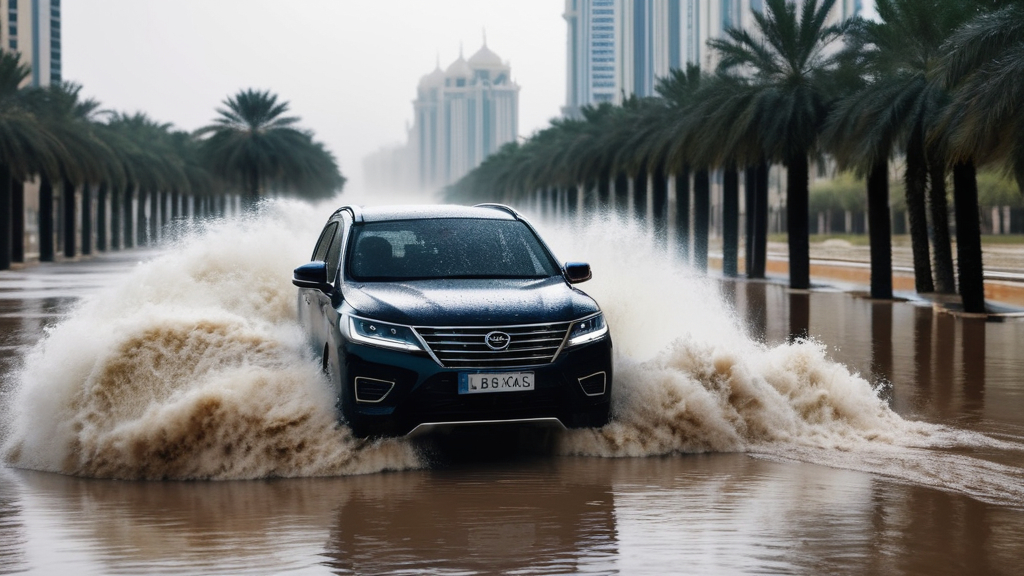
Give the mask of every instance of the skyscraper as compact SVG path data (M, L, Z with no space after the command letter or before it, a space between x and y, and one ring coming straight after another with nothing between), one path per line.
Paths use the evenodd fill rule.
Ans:
M753 13L764 10L764 0L566 0L564 16L567 24L567 75L565 115L576 115L581 106L605 102L620 103L623 98L634 94L642 97L653 95L658 79L667 75L671 69L682 69L687 63L698 64L705 70L712 70L717 63L715 56L707 47L707 39L722 37L729 28L751 29L754 25ZM833 23L861 13L862 0L837 0L829 16Z
M413 124L409 131L409 141L403 146L387 148L367 158L364 163L368 173L368 185L380 188L405 188L411 183L419 189L436 189L458 180L504 144L515 140L518 133L518 93L520 88L511 78L510 66L488 47L485 40L483 46L467 60L462 54L443 71L438 63L434 70L420 79L415 100ZM411 166L407 159L414 159Z
M62 81L61 54L61 33L60 0L0 0L0 18L4 19L0 31L0 45L4 50L18 52L23 62L31 68L32 72L28 82L34 86L42 86Z

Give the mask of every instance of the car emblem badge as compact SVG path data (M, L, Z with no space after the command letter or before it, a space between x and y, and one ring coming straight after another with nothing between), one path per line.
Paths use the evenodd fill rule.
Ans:
M509 335L506 333L498 331L494 331L485 335L484 340L485 344L492 350L497 351L505 350L509 345L511 340Z

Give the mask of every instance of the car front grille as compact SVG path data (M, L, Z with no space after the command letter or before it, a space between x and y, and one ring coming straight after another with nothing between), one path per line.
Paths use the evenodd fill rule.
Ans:
M560 322L547 324L482 327L416 327L415 329L427 344L435 357L445 368L469 368L492 369L517 368L551 363L555 358L565 338L571 322ZM508 347L502 350L493 350L486 342L487 336L495 332L506 334L509 338Z

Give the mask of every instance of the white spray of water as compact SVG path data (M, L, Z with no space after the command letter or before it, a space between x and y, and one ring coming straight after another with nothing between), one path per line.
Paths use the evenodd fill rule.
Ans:
M608 456L645 456L674 453L741 451L776 460L795 460L883 474L896 479L948 489L996 502L1024 502L1024 488L1018 484L1021 470L966 456L940 452L933 448L956 446L1021 450L1020 446L937 425L907 420L892 411L868 381L828 358L825 346L813 340L770 346L749 339L740 320L719 295L719 285L681 265L672 265L666 253L652 244L647 230L634 224L602 217L581 225L547 225L543 231L562 257L590 261L595 278L583 287L601 303L613 334L616 351L612 422L602 429L573 430L561 436L560 449L565 454Z
M295 322L295 290L289 281L289 270L305 260L330 209L274 202L258 218L219 224L191 235L167 254L138 267L120 284L84 301L32 351L22 372L5 453L13 465L80 475L125 478L241 478L362 473L423 466L413 446L402 440L362 443L334 421L333 401ZM599 430L575 430L561 435L560 450L567 455L632 456L715 451L744 451L775 459L795 459L846 468L880 471L897 478L995 498L1024 496L1013 491L1016 470L943 457L929 447L987 442L937 426L904 420L888 408L868 382L829 359L820 343L801 342L771 347L752 341L712 283L675 264L651 245L645 231L622 222L604 220L582 225L546 225L541 232L561 256L591 262L596 279L583 286L603 307L615 340L614 422ZM928 451L912 465L905 463L916 451Z
M257 218L214 225L189 237L165 255L140 265L119 284L85 300L31 352L20 375L20 388L9 414L13 421L5 452L8 461L17 466L88 476L123 478L242 478L362 473L421 466L419 457L407 443L395 441L368 443L353 439L348 429L337 425L327 385L305 347L301 331L295 323L295 293L288 271L305 260L329 211L295 203L273 203Z

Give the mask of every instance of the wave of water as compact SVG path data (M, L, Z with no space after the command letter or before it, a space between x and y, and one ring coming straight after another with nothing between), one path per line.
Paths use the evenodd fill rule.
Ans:
M648 229L612 218L596 218L583 225L543 230L564 258L591 261L595 279L584 288L603 305L616 346L613 421L603 428L568 431L561 436L559 448L563 454L614 457L640 457L675 453L742 452L777 461L798 461L879 474L901 481L963 493L987 501L1020 505L1024 500L1021 469L969 456L973 449L1024 452L1024 445L940 425L905 419L891 409L871 382L829 358L825 344L810 340L768 346L749 337L741 320L720 295L719 284L675 263L651 242Z
M167 253L137 267L118 284L82 301L29 355L21 372L19 391L8 411L11 420L4 456L15 466L87 476L118 478L242 478L351 474L422 466L420 457L408 443L397 441L364 442L354 439L347 428L336 426L332 398L295 322L296 294L288 271L305 260L329 212L294 202L271 203L258 218L215 224L193 233Z
M268 205L258 217L213 225L191 233L168 253L141 265L118 284L82 301L27 357L14 403L7 410L9 436L4 449L7 461L16 466L87 476L122 478L243 478L348 474L421 467L425 460L404 440L361 442L334 421L333 400L295 322L295 291L288 272L305 259L331 209L279 201ZM616 359L612 423L599 430L576 430L560 435L559 450L566 455L643 456L674 453L743 451L777 459L795 459L854 469L877 470L883 460L890 476L973 493L966 483L972 466L959 462L962 480L949 480L944 461L930 447L986 441L934 425L905 420L891 410L866 380L829 359L823 346L813 341L767 346L748 338L740 321L719 296L716 284L695 275L651 246L645 230L612 220L595 220L583 225L543 225L543 234L561 258L590 261L596 277L583 287L601 303L614 336ZM987 470L982 493L1021 497L1012 490L1014 470ZM899 465L916 450L930 453L917 468Z

